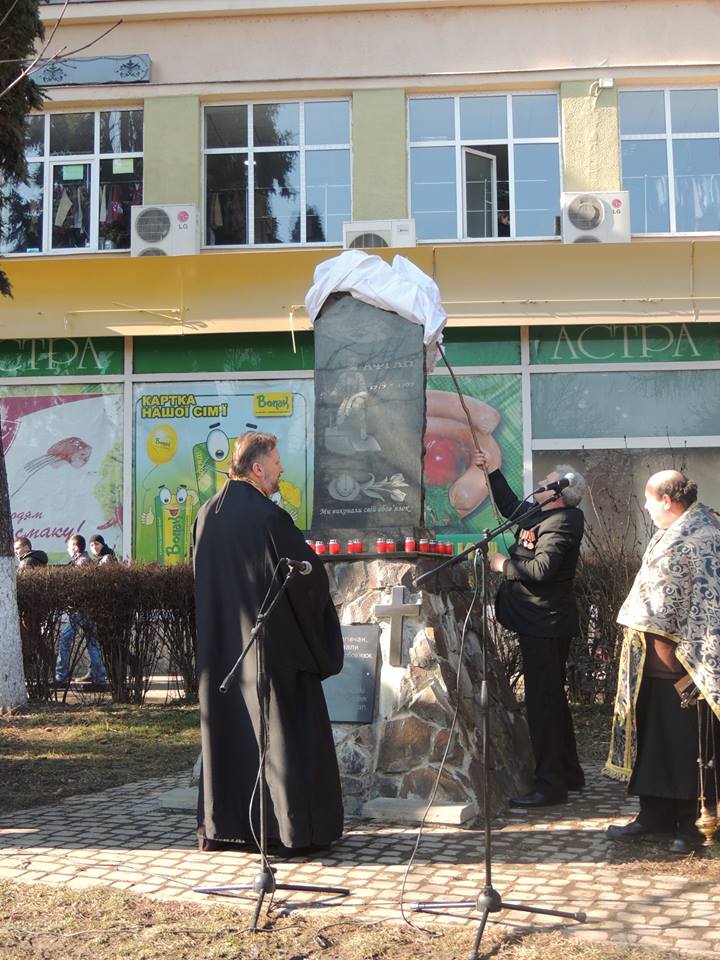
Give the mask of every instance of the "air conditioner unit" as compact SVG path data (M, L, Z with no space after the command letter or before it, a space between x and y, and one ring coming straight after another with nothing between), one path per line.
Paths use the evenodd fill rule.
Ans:
M131 207L131 256L168 256L189 255L199 252L197 206L193 204L138 205Z
M567 243L618 243L630 241L630 214L629 195L627 191L580 193L563 193L561 198L562 208L562 242Z
M355 249L389 247L416 247L415 219L399 219L397 220L378 220L343 222L343 247Z

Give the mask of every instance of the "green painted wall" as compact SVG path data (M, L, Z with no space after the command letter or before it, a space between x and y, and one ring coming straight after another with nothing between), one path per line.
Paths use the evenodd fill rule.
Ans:
M352 102L353 214L353 220L405 218L408 214L407 156L406 133L406 98L404 89L394 90L367 90L353 92Z
M620 155L617 88L598 90L591 80L564 82L560 86L563 136L563 190L568 191L612 191L621 189Z
M201 111L199 98L195 96L147 98L144 104L144 202L153 204L170 203L201 203Z

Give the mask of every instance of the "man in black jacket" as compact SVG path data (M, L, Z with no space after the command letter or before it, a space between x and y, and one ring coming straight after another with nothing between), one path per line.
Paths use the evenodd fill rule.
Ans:
M526 709L535 762L534 785L528 794L510 798L511 807L536 807L566 802L568 791L584 787L584 775L578 760L574 732L565 692L566 664L571 639L579 630L574 580L584 528L584 515L577 507L585 491L585 480L573 468L560 464L541 484L547 486L572 471L573 481L556 500L552 490L534 494L535 511L518 530L508 557L498 552L489 557L491 569L504 575L495 603L497 621L518 635L522 655ZM493 496L500 511L506 518L519 517L530 509L533 504L518 499L498 469L488 474ZM478 453L475 460L477 466L487 466L487 456Z
M33 550L31 542L27 537L22 536L16 538L14 542L14 552L20 569L25 569L38 566L44 566L48 564L48 554L41 550Z

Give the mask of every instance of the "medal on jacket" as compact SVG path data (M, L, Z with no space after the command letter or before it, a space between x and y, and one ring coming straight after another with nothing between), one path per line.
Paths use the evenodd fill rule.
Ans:
M537 537L536 533L534 529L524 529L519 532L519 544L529 550L534 550L535 548Z

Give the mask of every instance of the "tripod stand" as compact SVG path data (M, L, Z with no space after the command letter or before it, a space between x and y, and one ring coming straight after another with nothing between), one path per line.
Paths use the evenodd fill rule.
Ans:
M269 864L267 846L267 784L265 767L267 739L268 678L265 672L263 638L265 623L299 569L295 562L288 563L288 571L283 582L270 603L266 608L280 561L274 570L270 588L262 603L247 644L231 670L222 682L219 689L224 694L229 690L247 654L254 645L256 649L256 686L259 710L258 740L259 764L257 787L259 794L259 839L260 869L253 881L239 884L192 888L196 893L220 894L252 889L257 895L255 908L249 931L256 932L259 917L265 897L277 890L291 890L328 893L349 896L351 892L347 888L301 884L277 883L275 879L276 869Z
M482 539L446 562L423 574L412 582L415 588L431 577L437 576L442 570L458 562L473 551L478 551L482 558L482 589L481 593L482 611L481 615L482 677L480 688L480 706L482 741L481 765L483 781L482 798L485 851L485 882L475 901L418 902L412 905L413 911L430 913L446 909L476 907L480 914L480 923L469 960L478 960L480 945L489 915L504 910L513 910L571 919L584 923L587 915L582 911L570 912L506 902L492 884L492 838L489 808L489 741L490 711L487 681L487 657L488 635L487 609L488 601L488 544L496 537L512 526L520 524L536 513L536 505L520 516L506 521L493 530L485 530ZM559 499L561 492L557 491L546 503Z

